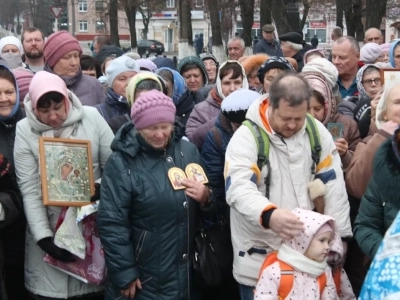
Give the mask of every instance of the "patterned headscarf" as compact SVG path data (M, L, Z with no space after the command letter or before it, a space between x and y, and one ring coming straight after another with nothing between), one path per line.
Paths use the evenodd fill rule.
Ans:
M173 101L175 105L179 104L179 101L184 92L186 92L187 88L184 78L177 71L167 67L162 67L157 70L156 73L157 75L162 70L167 70L171 72L172 73L174 82L173 81L174 88L172 96Z
M311 88L316 91L320 93L323 97L325 101L324 110L324 119L322 123L326 125L332 120L336 113L336 101L333 95L332 89L327 82L325 77L321 73L317 72L302 72L303 76L308 82Z
M162 91L164 87L160 80L159 76L151 72L144 71L139 73L130 79L126 90L126 96L128 103L130 107L133 105L136 88L139 83L145 80L152 80L158 83L160 87L161 92Z
M367 68L375 68L379 73L380 69L378 66L377 66L373 64L367 64L362 67L359 70L356 76L357 86L359 93L359 97L360 101L365 100L371 99L370 95L369 97L362 83L364 72L365 72Z

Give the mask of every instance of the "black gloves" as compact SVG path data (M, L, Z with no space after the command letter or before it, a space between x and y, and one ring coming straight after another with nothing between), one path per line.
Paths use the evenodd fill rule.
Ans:
M76 259L76 257L68 251L59 247L55 245L52 238L48 237L38 241L38 244L41 249L55 259L64 262L74 262Z
M95 192L93 196L91 197L90 201L93 202L94 202L100 199L100 193L101 185L99 183L95 183Z

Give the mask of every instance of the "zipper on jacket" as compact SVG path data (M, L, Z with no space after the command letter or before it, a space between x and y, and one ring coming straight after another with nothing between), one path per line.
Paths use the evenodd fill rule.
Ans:
M139 259L139 257L141 253L145 238L147 234L147 231L145 230L143 230L142 233L139 238L138 244L135 251L136 260L138 261Z

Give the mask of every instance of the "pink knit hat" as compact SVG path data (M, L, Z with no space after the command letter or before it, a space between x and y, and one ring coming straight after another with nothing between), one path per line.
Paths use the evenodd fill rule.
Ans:
M34 73L26 69L14 69L13 72L14 75L17 83L18 89L19 91L20 103L23 103L25 97L29 90L29 86L32 79L34 75Z
M62 57L68 53L75 50L79 52L80 56L82 53L82 49L77 39L72 36L69 32L62 30L64 31L59 31L54 33L49 36L45 44L44 49L44 56L47 63L52 69Z
M383 43L385 44L381 44L380 47L383 53L385 52L389 52L390 50L390 48L391 44L389 43Z
M65 103L66 113L68 114L69 109L70 105L69 101L67 88L65 82L58 76L45 71L38 71L34 76L31 81L29 88L29 93L30 99L32 103L32 109L37 116L37 103L41 96L47 93L52 92L57 92L63 95L65 99Z
M131 111L131 115L132 121L136 128L140 130L154 125L160 123L174 123L175 117L176 108L171 98L156 90L146 92L142 93L136 100L133 105Z

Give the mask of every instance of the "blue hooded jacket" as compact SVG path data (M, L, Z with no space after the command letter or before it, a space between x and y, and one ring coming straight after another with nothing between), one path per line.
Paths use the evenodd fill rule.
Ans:
M173 83L174 88L172 96L173 101L175 105L179 104L179 100L180 100L183 94L187 89L187 87L184 79L177 71L167 67L162 67L157 70L156 72L157 76L161 70L167 70L171 72L172 73L174 82Z

